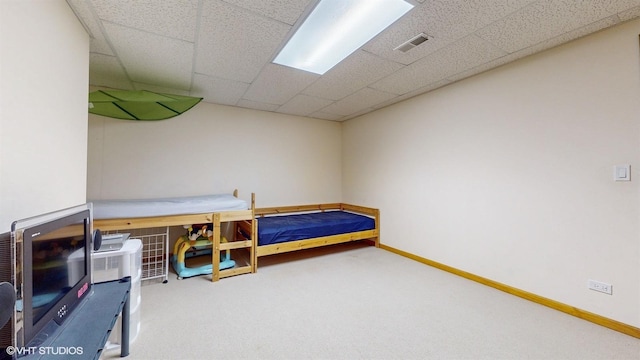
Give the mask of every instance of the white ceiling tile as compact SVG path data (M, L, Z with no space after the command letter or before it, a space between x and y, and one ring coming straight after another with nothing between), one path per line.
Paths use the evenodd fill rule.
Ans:
M604 1L607 13L612 14L618 14L616 13L626 12L635 7L640 7L640 0L610 0L605 2Z
M490 62L457 74L448 79L452 81L457 81L476 74L501 66L514 61L543 51L579 38L586 35L616 24L619 20L617 16L610 16L610 17L600 20L578 29L558 36L507 55Z
M624 11L621 12L617 14L621 20L622 21L626 21L634 19L640 17L640 6Z
M106 21L149 32L174 38L193 42L195 39L195 31L197 22L198 0L141 0L129 1L126 7L114 6L114 0L93 0L93 5L99 18Z
M194 76L191 96L203 97L206 102L228 105L235 105L241 98L248 88L249 84L231 80L217 78L199 74L195 74Z
M544 0L535 3L518 11L503 19L492 24L477 32L476 34L508 52L514 52L527 47L535 45L546 40L587 25L600 19L608 17L619 11L621 7L611 5L617 1L596 1ZM636 0L620 1L621 2L637 2Z
M446 76L442 76L437 68L429 71L429 68L423 65L419 64L414 65L413 64L369 86L372 88L400 95L410 92L417 87L421 87L425 84L429 84L434 83Z
M447 79L442 80L424 87L419 88L405 94L399 96L390 100L375 105L372 109L377 109L385 107L401 101L403 101L414 97L445 86L451 83L451 81Z
M280 105L262 103L254 101L242 99L238 101L237 106L253 109L272 112L276 111L279 106Z
M105 23L105 29L110 39L115 51L121 60L127 73L132 81L182 89L189 89L191 85L193 49L193 43L175 39L171 39L157 35L109 23Z
M103 34L99 21L89 6L88 2L81 0L67 0L68 3L81 21L81 22L89 34L90 38L90 52L95 53L115 56Z
M452 75L446 78L447 81L452 82L458 81L474 75L480 74L481 73L508 63L529 55L529 53L522 52L516 52L496 59L461 72Z
M364 88L357 92L320 110L325 113L347 116L358 112L362 110L373 106L378 103L392 99L398 95L369 88Z
M401 95L411 91L437 82L458 73L506 55L503 51L475 36L469 36L404 68L372 85L373 88Z
M301 94L296 96L286 103L278 108L278 112L303 116L307 116L333 103L333 101L325 99Z
M542 42L534 46L525 48L521 50L507 55L457 74L447 78L452 82L461 80L468 77L506 64L519 59L551 48L568 42L594 32L614 25L619 22L619 18L615 15L595 22L570 32L564 33L551 39Z
M341 115L331 114L322 112L318 111L320 112L315 112L309 115L310 117L315 118L334 121L339 121L345 118Z
M243 97L243 99L267 103L282 105L288 101L312 83L318 79L319 75L275 64L268 64L256 79L251 85Z
M90 52L92 53L99 54L103 54L112 56L116 56L115 55L107 41L104 38L101 33L98 37L90 39Z
M223 0L226 2L261 14L267 17L286 23L290 25L294 25L298 18L304 13L306 9L313 0L263 0L259 1L253 0Z
M411 98L422 94L439 88L450 84L452 82L451 81L447 79L443 79L434 83L432 83L426 86L419 88L418 88L403 95L399 96L399 99L403 99L403 100Z
M314 83L302 92L305 94L333 100L339 100L396 71L404 66L401 64L389 61L364 51L358 51L343 61L344 62L330 70Z
M409 64L448 45L533 2L535 0L517 0L513 1L495 0L474 0L470 1L431 1L417 6L390 28L386 30L365 46L365 50L391 60L405 64ZM392 49L421 33L427 34L431 39L405 53Z
M349 115L349 119L357 118L358 117L366 114L374 110L373 106L369 108L366 108L354 113Z
M592 23L574 30L561 34L553 38L549 39L530 47L524 49L527 53L532 54L537 53L556 46L563 44L611 26L613 26L620 22L619 16L614 15Z
M89 76L91 80L91 85L107 87L116 89L131 90L135 88L124 71L117 58L112 56L97 54L90 54L90 59Z
M133 83L135 90L144 90L156 92L165 94L169 94L189 96L190 95L189 91L185 90L181 90L169 87L165 87L147 84L141 83L137 83Z
M220 1L207 1L203 5L201 22L196 57L196 72L217 77L251 83L266 63L272 60L276 48L278 48L289 31L290 26L239 8Z

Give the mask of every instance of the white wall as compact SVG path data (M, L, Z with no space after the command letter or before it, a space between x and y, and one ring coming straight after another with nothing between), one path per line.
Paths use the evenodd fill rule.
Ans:
M87 102L89 51L89 37L65 1L61 0L1 0L0 6L0 232L9 231L12 221L84 203L86 199L87 145Z
M344 123L343 201L381 208L381 241L385 244L481 276L635 326L640 326L640 107L640 72L639 45L640 21L636 20L474 77ZM632 164L632 182L613 182L613 167L617 164ZM588 278L613 284L613 296L587 290Z
M237 188L240 197L248 201L252 192L256 193L257 207L341 201L341 123L224 106L202 102L182 115L161 121L128 121L90 115L89 136L88 199L127 199L197 195L217 193L230 193Z

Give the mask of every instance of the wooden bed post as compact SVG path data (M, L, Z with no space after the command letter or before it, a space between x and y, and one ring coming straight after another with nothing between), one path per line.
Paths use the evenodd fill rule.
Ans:
M257 219L255 215L255 193L251 193L251 212L252 216L251 236L252 243L251 252L252 272L255 273L257 272L257 259L258 261L257 252L258 240L257 233L258 235L257 228Z
M213 236L213 240L212 263L212 282L218 281L220 277L220 251L221 233L220 213L212 213Z
M377 235L375 238L375 247L379 248L380 246L380 210L378 209L376 209L375 214L375 227L377 231Z

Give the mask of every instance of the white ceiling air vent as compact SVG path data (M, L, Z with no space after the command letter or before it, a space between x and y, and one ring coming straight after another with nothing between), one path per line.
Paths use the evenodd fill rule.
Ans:
M394 50L398 50L405 53L417 46L425 42L430 39L425 33L421 33L403 43L395 48L394 49Z

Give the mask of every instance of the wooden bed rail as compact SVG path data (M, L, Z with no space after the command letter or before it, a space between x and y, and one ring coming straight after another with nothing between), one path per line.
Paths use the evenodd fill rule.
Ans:
M368 215L373 216L377 218L379 215L379 209L371 208L362 206L347 204L342 203L344 204L341 204L341 208L342 210L355 212Z
M208 213L204 214L178 215L147 217L132 218L110 219L98 219L94 220L94 228L98 228L103 231L116 230L121 230L138 229L156 227L176 226L180 225L202 223L211 223L213 219L212 213Z
M255 216L261 216L283 214L302 212L308 212L332 210L342 210L355 212L376 217L379 213L378 209L342 203L327 203L325 204L319 204L301 205L291 206L273 207L255 208Z
M198 214L172 215L147 217L127 218L99 219L94 219L93 224L94 228L98 228L103 231L124 230L158 227L175 226L180 226L188 224L213 223L213 213L200 213ZM226 211L221 212L222 216L222 222L246 218L249 213L246 211L252 211L255 207L255 193L251 193L251 206L248 210ZM238 197L238 191L236 188L233 192L233 197Z
M299 205L293 206L270 207L260 208L255 208L255 215L260 216L291 213L300 212L323 211L328 210L341 209L341 203L329 203L327 204Z

